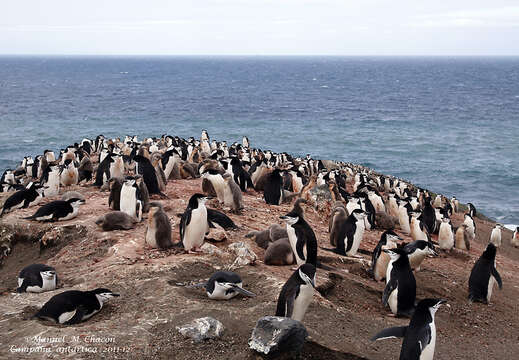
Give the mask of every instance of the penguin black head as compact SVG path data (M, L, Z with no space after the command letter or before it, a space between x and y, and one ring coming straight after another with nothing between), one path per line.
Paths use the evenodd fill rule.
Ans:
M306 264L301 265L298 270L297 270L299 274L299 278L305 283L308 285L313 285L311 286L315 287L315 281L314 281L316 270L315 266L309 263L304 263Z
M350 216L356 217L354 218L357 220L361 220L365 218L366 217L366 213L362 210L360 209L357 209L353 210Z
M486 248L481 257L491 261L493 261L495 258L496 254L496 250L497 250L494 244L493 243L489 243Z
M424 311L422 312L429 311L433 316L435 313L442 304L447 303L447 300L441 299L434 299L428 298L420 301L417 306L417 312L419 312Z
M280 219L284 220L288 225L292 225L297 223L299 221L300 217L299 213L293 212L292 211L287 214L283 216L280 216Z
M403 239L396 234L393 230L386 230L381 236L381 240L383 240L385 244L389 240L395 242L403 240Z
M192 195L189 201L188 206L189 208L194 209L198 208L199 204L203 205L206 201L210 199L211 198L203 194L198 193L194 193L196 194Z

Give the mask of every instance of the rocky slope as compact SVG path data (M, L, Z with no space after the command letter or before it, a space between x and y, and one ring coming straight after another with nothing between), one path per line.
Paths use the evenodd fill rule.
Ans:
M245 208L242 215L229 214L240 229L228 232L226 241L216 244L201 255L184 254L174 250L160 251L147 248L144 242L145 220L133 230L104 232L93 223L98 216L108 211L108 194L93 187L72 187L85 195L87 202L76 219L52 225L33 223L20 219L35 212L35 208L15 211L3 217L0 223L0 240L10 238L13 252L4 259L0 274L0 358L13 359L26 358L127 359L255 359L259 356L248 349L247 343L256 321L264 315L273 315L280 288L292 272L292 266L275 267L262 264L264 251L244 235L250 231L265 229L290 210L291 205L271 206L265 204L261 193L250 191L244 195ZM451 307L441 307L436 316L438 334L435 359L513 359L519 351L519 249L510 247L511 232L504 230L503 246L498 250L497 267L503 279L503 291L494 290L491 306L467 303L468 279L472 266L485 248L493 224L487 220L476 219L478 232L470 252L441 253L440 258L427 258L417 275L417 298L436 297L447 298ZM397 359L401 342L397 340L372 342L368 339L383 327L405 325L410 320L391 317L381 303L384 285L371 279L367 271L368 256L365 262L349 260L320 249L318 255L322 262L337 269L331 273L318 268L317 285L327 285L323 295L316 293L304 321L310 335L302 355L303 359ZM121 294L120 298L113 299L91 320L75 326L61 326L29 319L53 295L68 289L86 290L104 286ZM206 280L215 270L228 268L237 256L227 247L234 242L246 242L259 258L255 263L235 269L244 279L244 287L256 293L256 298L237 298L223 302L208 299L203 290L185 286ZM57 269L61 288L42 294L16 294L16 276L23 267L34 262L49 264ZM168 199L162 200L166 211L175 225L173 241L179 241L177 213L184 211L191 194L201 191L201 179L169 181L166 192ZM225 325L224 335L219 339L197 344L179 334L175 327L202 316L213 316ZM320 246L329 246L328 219L306 206L306 219L315 231ZM361 248L371 252L380 238L381 230L365 232ZM462 222L462 213L453 215L454 226ZM42 237L46 245L40 249Z

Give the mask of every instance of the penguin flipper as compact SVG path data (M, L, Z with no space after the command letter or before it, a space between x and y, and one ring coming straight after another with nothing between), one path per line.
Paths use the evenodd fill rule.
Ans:
M296 249L298 257L301 259L306 261L306 258L304 254L304 245L306 245L305 242L301 241L297 241L296 245ZM304 239L305 234L297 227L295 230L297 239Z
M491 274L495 279L497 282L500 289L502 289L502 280L500 276L500 275L495 267L492 267Z
M235 285L234 284L233 288L235 291L243 295L250 297L254 297L257 295L244 289L239 286Z
M86 313L85 309L86 310L83 306L79 306L75 311L75 312L72 317L68 320L63 323L65 324L76 324L82 321L83 317Z
M374 336L369 340L373 341L386 339L393 338L401 338L405 337L405 336L408 326L402 326L400 327L395 327L387 328L381 331Z
M386 286L383 293L382 301L383 305L387 305L390 294L398 287L398 281L393 278L386 284Z

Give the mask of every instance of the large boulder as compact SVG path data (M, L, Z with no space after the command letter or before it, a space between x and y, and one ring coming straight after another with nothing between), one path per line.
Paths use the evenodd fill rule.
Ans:
M255 327L249 340L249 347L257 352L270 355L274 353L276 354L287 353L299 354L309 333L301 322L289 318L273 316L267 316L259 319Z

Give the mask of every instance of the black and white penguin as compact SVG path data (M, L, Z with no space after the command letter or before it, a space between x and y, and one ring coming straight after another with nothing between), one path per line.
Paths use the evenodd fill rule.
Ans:
M468 211L468 215L469 213L472 218L476 216L476 210L475 206L471 203L467 203Z
M192 195L189 201L186 209L181 218L180 228L180 236L184 249L188 252L192 250L197 251L203 244L205 235L208 229L207 210L205 204L208 199L205 195L197 193Z
M264 185L264 199L267 204L278 205L282 204L283 198L283 179L281 175L281 169L276 169L267 175L265 184Z
M470 241L475 240L476 232L476 224L473 218L470 214L469 215L468 213L464 215L464 222L462 223L466 224L471 237Z
M231 160L230 164L232 167L233 178L236 183L244 193L248 188L253 188L252 180L248 172L244 170L242 163L238 158L234 157Z
M515 247L519 247L519 227L516 227L516 228L513 234L511 241L511 245Z
M400 354L400 359L419 360L432 360L434 356L436 337L435 314L439 307L447 301L439 299L424 299L419 302L408 326L393 327L382 330L371 339L372 341L393 338L404 338Z
M302 265L296 270L294 272L283 286L277 301L276 316L287 317L299 321L303 321L307 309L311 302L314 293L316 269L314 265L307 263Z
M409 215L412 210L412 206L406 201L404 200L400 200L398 201L397 201L399 205L398 212L398 216L400 228L402 232L406 234L410 234L411 233L410 222L410 215Z
M23 218L29 220L44 221L64 221L72 219L76 217L79 211L79 208L81 204L85 203L85 201L81 199L77 198L73 198L65 201L63 200L58 200L52 201L40 207L32 216L27 217Z
M395 232L391 230L387 230L382 234L380 239L378 243L373 252L372 257L371 269L375 280L378 281L385 279L386 275L387 267L390 261L390 257L386 252L382 251L388 249L393 249L397 247L398 241L403 240Z
M431 199L430 197L426 197L424 203L423 209L421 214L419 218L423 223L426 227L429 234L435 233L436 231L436 216L435 211L432 205L431 204ZM425 238L420 238L423 239L427 239ZM413 240L417 240L419 239L415 239ZM439 196L436 197L439 198Z
M172 230L171 224L169 218L163 209L162 204L153 201L150 205L150 209L148 215L148 221L145 234L145 240L148 245L154 248L165 249L172 247L173 245L171 240Z
M94 184L94 186L99 187L103 186L111 177L110 171L110 167L114 160L111 153L107 153L103 160L101 160L97 168L96 172L96 176Z
M387 268L386 279L386 286L383 294L382 301L383 305L389 305L392 313L398 316L411 316L414 310L416 295L416 281L411 269L408 256L406 252L403 248L383 250L390 255L390 261Z
M128 176L123 183L120 192L120 210L126 213L130 216L135 217L139 222L142 219L143 205L141 200L140 191L136 183L136 179L134 177Z
M366 215L361 209L354 209L352 212L344 222L336 222L337 226L339 226L338 230L332 229L332 233L336 236L335 243L336 241L336 249L326 249L345 256L356 256L359 247L363 237L365 226L364 219Z
M124 212L120 211L112 211L96 219L95 223L103 229L103 231L122 230L126 230L133 229L138 221L135 217L132 217Z
M60 324L75 324L88 319L101 310L104 302L120 295L104 288L100 288L90 291L81 291L73 290L63 292L52 297L43 306L34 316L41 319L54 321Z
M158 194L162 196L166 196L164 195L159 188L159 183L157 177L156 171L154 167L148 158L143 156L137 155L132 159L137 162L137 173L142 175L145 184L148 190L149 194Z
M309 224L305 220L300 207L294 206L291 212L280 218L286 222L286 227L288 236L293 252L295 255L297 265L301 265L305 263L309 263L317 267L317 241L314 232Z
M43 187L32 182L30 182L25 189L17 191L6 199L3 205L2 210L0 213L1 218L4 214L16 209L23 208L27 208L31 206L35 205L40 202L43 197Z
M493 228L491 233L489 242L493 243L496 247L500 247L501 245L502 239L502 235L501 231L503 228L503 226L501 224L497 223L494 228Z
M205 285L206 293L210 299L221 300L228 300L234 297L239 294L251 297L257 296L255 294L244 289L243 288L243 282L240 276L234 272L224 271L218 271L212 275Z
M39 293L56 289L57 283L57 279L56 270L52 267L42 264L33 264L22 269L18 277L18 287L16 291L19 293L26 292L32 292Z
M417 240L412 242L405 245L404 248L408 256L411 267L414 271L419 271L421 264L425 258L425 257L430 256L438 256L434 248L434 246L431 242L424 240Z
M420 212L414 211L411 214L410 224L411 234L412 239L416 241L417 240L429 240L430 238L429 232L427 227L424 222L420 220L421 214Z
M225 203L225 199L226 191L229 191L228 185L224 180L223 176L219 171L215 169L209 168L204 171L202 175L203 181L207 180L211 184L214 191L215 192L219 202L223 204Z
M489 243L483 253L474 265L469 278L469 301L474 302L481 302L487 304L490 302L494 283L497 282L500 289L502 289L502 280L495 266L496 247L493 243Z

